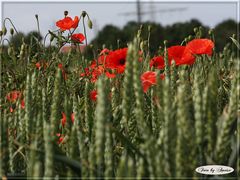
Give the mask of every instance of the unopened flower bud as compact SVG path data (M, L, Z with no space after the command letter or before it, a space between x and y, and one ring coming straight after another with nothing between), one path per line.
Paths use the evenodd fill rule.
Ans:
M87 15L86 11L82 11L82 14L83 18Z
M140 49L143 50L144 48L144 42L143 40L140 44Z
M214 33L214 29L210 29L208 32L209 35L212 35Z
M93 25L91 20L89 18L88 20L88 26L91 30L92 28Z
M10 30L10 34L13 35L14 33L14 29L12 27Z
M38 14L35 14L35 18L38 19Z
M64 16L67 16L68 15L68 11L64 11Z
M192 39L192 35L189 35L188 37L188 41L191 41Z
M4 36L5 35L7 34L7 30L5 26L4 26L2 30Z
M196 33L198 32L198 28L196 26L194 29L195 34Z
M168 42L167 40L164 40L164 45L166 46Z

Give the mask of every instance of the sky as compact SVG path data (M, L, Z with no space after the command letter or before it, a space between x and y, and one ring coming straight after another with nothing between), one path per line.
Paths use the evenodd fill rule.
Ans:
M3 1L1 4L1 14L3 19L7 17L11 18L18 31L26 33L33 30L37 30L37 25L35 17L37 13L39 17L41 34L44 35L50 30L56 30L55 22L63 18L63 12L68 9L70 17L79 16L83 10L87 11L93 23L93 30L87 29L88 40L91 40L97 33L100 30L107 24L112 24L122 28L128 21L137 20L136 11L136 2L133 0L129 2L123 1L97 1L83 0L80 2L59 1L53 2L45 1L41 2L31 1L20 2L16 1ZM239 10L237 0L215 1L176 1L145 0L141 2L141 12L148 12L142 16L142 22L150 20L157 22L165 26L178 22L185 22L194 18L200 20L203 24L212 28L217 24L224 20L231 19L239 21ZM82 21L77 32L83 32ZM152 11L156 13L148 13ZM130 14L132 15L125 15Z

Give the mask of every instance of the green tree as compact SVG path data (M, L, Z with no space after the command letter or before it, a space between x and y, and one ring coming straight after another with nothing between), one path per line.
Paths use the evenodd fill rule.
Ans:
M122 31L118 27L111 25L106 25L98 34L96 38L92 41L92 43L96 48L101 49L103 44L105 44L106 48L114 49L118 48L118 42L117 44L118 39L121 40L122 43L121 44L127 41L127 39Z
M230 20L226 20L221 23L219 23L215 28L214 34L215 32L216 49L217 51L221 51L224 47L227 44L225 43L231 42L230 38L233 34L237 34L237 28L239 25L239 23L238 23L233 20L229 19Z

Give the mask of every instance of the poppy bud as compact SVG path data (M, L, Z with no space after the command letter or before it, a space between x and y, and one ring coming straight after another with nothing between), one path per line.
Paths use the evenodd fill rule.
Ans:
M191 41L192 40L192 36L190 34L188 37L188 41Z
M212 35L214 31L213 29L210 29L208 32L209 35Z
M35 18L38 19L38 14L35 14Z
M87 15L86 11L82 11L82 14L83 18Z
M164 40L164 45L166 46L168 42L167 40Z
M88 26L91 30L92 28L93 25L91 20L89 18L88 20Z
M144 47L144 43L143 40L140 44L140 49L142 49L143 51Z
M68 15L68 11L64 11L64 16L67 16Z
M7 34L7 30L5 26L4 26L2 30L4 36L5 35Z
M2 33L4 32L0 31L0 37L4 34Z
M194 29L194 33L197 34L198 32L198 28L196 26Z
M14 29L12 27L10 30L10 34L13 35L14 33Z

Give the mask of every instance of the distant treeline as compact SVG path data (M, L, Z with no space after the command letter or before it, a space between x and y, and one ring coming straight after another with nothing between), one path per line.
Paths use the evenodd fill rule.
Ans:
M202 37L210 38L208 33L210 29L208 26L203 25L200 21L194 19L188 22L180 23L175 23L171 25L166 26L162 26L161 24L153 22L148 22L142 23L142 35L143 39L147 40L149 33L149 26L151 26L150 35L150 51L152 55L156 54L160 46L163 47L163 40L168 40L168 46L179 45L186 38L190 36L194 36L194 28L202 27ZM132 41L134 37L137 33L141 26L136 22L130 21L122 28L112 25L106 25L103 29L99 31L96 37L89 43L99 50L103 48L103 44L107 48L111 49L115 49L119 48L126 47L128 42ZM213 30L214 32L216 51L221 51L228 42L231 42L230 38L233 34L237 34L237 30L240 24L233 20L226 20L216 25ZM10 39L10 43L13 44L16 49L20 49L21 44L23 43L23 38L25 43L31 44L33 48L37 49L38 41L42 41L43 39L42 35L39 35L38 32L33 31L25 35L24 33L14 34ZM92 50L88 47L85 52L87 58L93 58Z
M163 45L163 40L168 40L169 46L174 45L179 45L184 39L190 35L194 35L194 28L202 26L202 33L203 31L202 37L209 37L208 32L211 29L207 26L203 25L200 21L194 19L188 22L180 23L175 23L171 25L165 26L160 25L162 24L152 22L148 22L142 23L143 31L143 36L146 40L148 36L148 26L151 25L150 44L150 53L156 53L159 47ZM119 47L126 47L127 42L131 41L136 34L140 26L137 22L133 22L131 21L126 24L122 29L112 25L107 25L100 31L96 37L91 43L96 47L101 48L104 43L106 47L115 49ZM225 20L215 26L214 31L216 46L216 51L221 51L227 43L231 41L230 38L233 34L237 34L237 28L240 24L233 20Z

